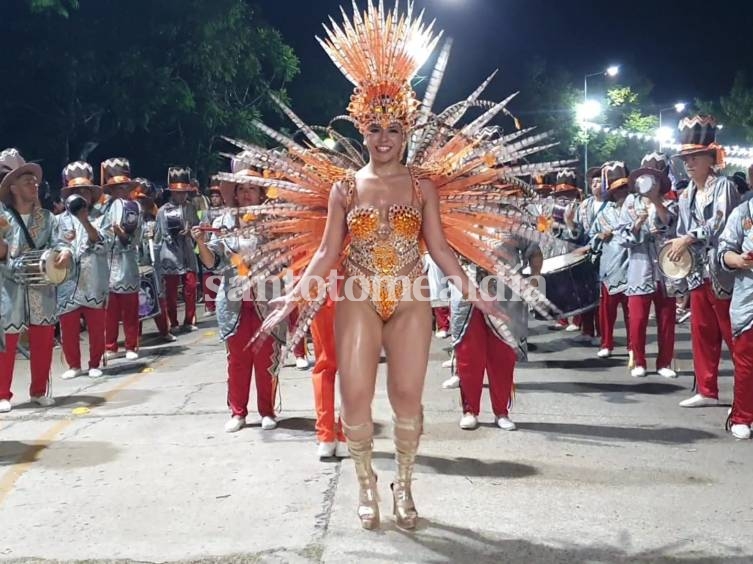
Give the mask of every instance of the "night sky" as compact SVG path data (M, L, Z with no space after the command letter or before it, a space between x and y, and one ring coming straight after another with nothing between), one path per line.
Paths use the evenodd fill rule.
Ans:
M416 0L415 5L436 20L436 27L454 39L453 50L438 104L451 103L464 96L497 67L501 71L489 92L497 99L520 88L526 67L538 55L549 63L568 69L580 85L584 74L596 72L610 64L622 64L621 81L629 85L631 73L644 74L653 84L652 101L659 105L670 105L679 100L691 102L696 98L714 99L728 92L738 69L753 69L753 1L637 0L621 3L598 0ZM303 1L256 0L264 18L280 30L288 44L294 47L301 61L301 73L291 88L295 106L300 108L306 85L318 80L334 80L333 89L349 88L345 79L328 71L333 67L313 36L322 33L321 23L330 15L339 20L339 6L343 5L349 14L350 3L329 0ZM601 78L589 79L589 88L598 89Z

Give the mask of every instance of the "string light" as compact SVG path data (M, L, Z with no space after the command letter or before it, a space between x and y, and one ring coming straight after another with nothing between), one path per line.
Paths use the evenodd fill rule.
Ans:
M656 143L658 139L656 134L652 134L633 132L622 129L616 129L607 127L592 123L586 123L581 125L586 129L598 132L607 133L611 135L617 135L629 139L652 143ZM742 167L753 165L753 147L741 147L737 145L731 146L723 146L726 154L725 161L730 165ZM668 142L662 139L662 147L675 151L681 150L681 145L676 143Z

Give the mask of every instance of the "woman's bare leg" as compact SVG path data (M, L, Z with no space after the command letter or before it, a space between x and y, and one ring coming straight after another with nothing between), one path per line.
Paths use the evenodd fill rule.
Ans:
M371 406L375 390L376 376L382 346L381 342L383 322L368 302L343 299L335 305L335 334L342 407L342 426L347 439L349 451L354 464L359 483L359 498L358 515L363 528L373 529L379 526L379 513L376 477L372 467L373 429Z
M429 301L403 301L394 315L384 326L383 337L388 365L388 394L393 410L393 434L396 453L397 470L395 480L392 484L395 520L398 526L405 529L415 529L418 517L411 491L412 475L420 437L423 429L423 417L421 401L427 367L432 331L431 307Z

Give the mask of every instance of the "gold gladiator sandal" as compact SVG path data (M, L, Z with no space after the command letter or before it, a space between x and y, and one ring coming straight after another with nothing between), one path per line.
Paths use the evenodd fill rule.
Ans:
M412 497L411 488L412 475L420 436L423 430L423 413L415 417L404 419L393 415L395 454L397 469L395 480L391 485L393 497L393 510L397 526L401 528L410 530L415 529L418 518L418 514Z
M373 422L366 423L351 427L342 421L343 430L346 436L349 452L354 464L359 484L359 503L357 511L363 529L372 530L378 528L380 521L378 492L376 484L377 478L372 466L373 438ZM368 436L360 440L352 440L351 436L361 434L364 430L368 430Z

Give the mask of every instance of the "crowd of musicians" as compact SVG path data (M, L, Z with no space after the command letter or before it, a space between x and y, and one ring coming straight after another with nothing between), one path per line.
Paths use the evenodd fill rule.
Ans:
M20 334L27 334L31 370L30 401L41 406L55 405L49 385L57 327L67 369L61 378L102 377L108 360L119 356L121 324L126 360L138 359L142 323L153 318L162 341L174 342L177 333L196 331L197 293L200 287L207 313L215 316L228 356L228 432L238 431L246 425L251 382L255 380L257 408L263 430L276 428L276 385L288 327L281 326L258 346L248 346L268 312L268 297L244 291L241 299L234 293L258 241L244 227L257 219L237 209L263 205L274 196L253 181L263 173L245 164L242 152L230 162L236 182L218 182L202 195L188 167L170 167L164 195L148 180L132 177L129 160L115 157L101 163L98 183L92 165L78 160L62 170L61 207L56 214L38 204L42 167L26 161L14 148L0 152L0 318L6 347L0 354L0 412L11 411L11 386ZM588 197L584 198L573 170L561 170L554 179L538 178L533 185L541 201L565 204L540 217L537 227L563 243L559 248L512 233L498 249L508 265L548 280L547 295L566 315L556 326L580 331L582 343L598 345L598 359L615 355L614 327L620 310L625 320L631 376L643 379L652 367L660 377L677 378L673 365L676 319L689 316L695 375L694 395L679 404L686 408L719 405L718 376L723 341L731 352L734 364L734 397L727 424L735 438L750 438L753 415L753 206L744 176L727 177L721 174L724 154L715 141L715 124L712 118L696 116L680 123L682 149L676 157L683 162L688 181L670 174L670 157L661 153L646 154L639 169L630 172L623 162L612 161L587 171ZM452 374L442 387L459 388L462 408L461 429L477 428L485 374L497 427L507 431L517 428L509 416L515 363L526 358L529 311L522 300L501 299L508 318L504 324L480 313L456 293L442 301L442 275L427 256L438 338L452 337ZM313 372L318 457L348 456L335 404L334 302L328 302L312 321L311 332L315 360ZM656 319L658 354L651 364L646 357L647 331L652 314ZM294 348L298 368L309 368L303 341ZM89 355L85 365L79 347L84 325ZM570 286L546 277L563 274L570 277ZM182 321L177 314L180 289L185 305ZM555 288L565 287L567 297L555 297Z

